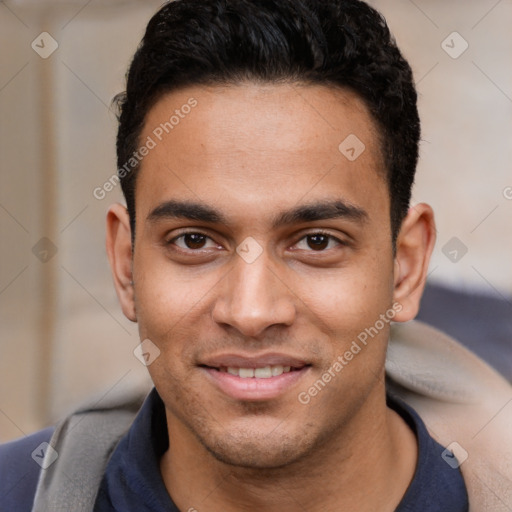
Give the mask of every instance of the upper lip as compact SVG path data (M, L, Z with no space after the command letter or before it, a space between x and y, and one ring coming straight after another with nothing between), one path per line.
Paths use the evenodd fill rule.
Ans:
M275 353L270 353L253 356L241 354L228 353L224 353L207 358L202 361L200 365L215 368L227 367L244 368L259 368L267 366L289 366L295 368L301 368L308 365L304 360L290 355Z

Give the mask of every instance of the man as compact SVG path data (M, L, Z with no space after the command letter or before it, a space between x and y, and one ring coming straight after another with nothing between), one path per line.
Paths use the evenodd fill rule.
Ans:
M117 148L119 173L127 206L113 205L107 215L107 248L117 292L124 314L140 326L141 352L155 386L141 406L137 396L91 410L83 409L56 428L4 448L4 467L18 467L4 485L8 510L32 510L161 511L426 511L507 510L510 504L510 460L498 461L487 441L470 450L472 426L503 428L492 416L512 393L509 386L481 362L435 330L410 323L397 330L388 351L391 322L407 322L416 317L435 237L433 214L428 204L409 205L418 152L420 129L411 70L396 47L380 14L358 0L177 0L167 4L153 17L128 72L126 93L117 99L120 112ZM20 469L22 453L46 440L44 470ZM510 442L502 438L501 453L510 456Z

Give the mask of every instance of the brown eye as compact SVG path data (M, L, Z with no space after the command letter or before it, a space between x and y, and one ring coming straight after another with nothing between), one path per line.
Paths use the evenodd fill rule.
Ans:
M189 233L184 233L174 238L167 243L170 245L175 245L181 249L195 251L193 250L207 249L217 247L215 243L206 235L201 233L195 232L191 232Z
M330 237L320 234L316 234L312 235L307 235L307 242L309 247L314 250L321 250L325 249L328 245Z
M320 252L341 246L346 245L342 241L330 234L321 232L306 234L296 245L297 248L302 250Z
M204 245L207 237L203 235L196 233L191 233L183 236L184 241L187 248L192 249L198 249L203 248Z

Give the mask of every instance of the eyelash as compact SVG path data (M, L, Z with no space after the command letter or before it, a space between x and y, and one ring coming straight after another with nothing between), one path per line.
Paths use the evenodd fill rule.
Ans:
M330 241L334 241L340 246L346 246L349 244L343 241L331 234L327 232L320 230L316 230L318 231L311 232L304 235L293 245L295 245L305 239L309 236L321 235L327 237ZM188 232L183 232L179 235L174 237L166 242L167 246L175 245L176 241L188 235L200 235L212 241L211 237L199 231L186 231ZM204 250L203 248L199 249L182 248L178 246L178 249L184 252L195 253L199 253ZM318 253L323 253L328 251L330 249L324 249L316 251L311 249L307 252Z

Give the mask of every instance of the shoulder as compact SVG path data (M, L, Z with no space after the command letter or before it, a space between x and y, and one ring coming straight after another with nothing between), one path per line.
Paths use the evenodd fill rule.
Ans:
M475 510L503 510L503 503L512 503L512 439L509 432L512 420L512 386L492 368L458 342L436 329L416 321L393 325L386 361L386 371L388 379L388 390L392 390L419 414L431 436L441 445L449 450L444 455L457 460L468 491L470 506Z
M448 510L452 512L468 512L468 496L466 486L457 461L453 453L446 449L431 436L421 418L412 407L389 393L387 404L398 413L416 434L418 449L418 458L414 476L396 512L414 511L420 509L425 512L431 511Z
M118 390L106 393L98 399L93 397L74 412L59 422L51 439L51 449L47 450L44 458L47 468L42 471L38 480L34 506L34 510L76 510L76 504L80 503L83 510L92 510L95 498L108 461L118 442L131 426L151 386L145 382L133 382ZM57 455L52 459L53 454Z
M22 512L31 510L41 466L37 460L42 460L41 449L44 453L45 445L52 436L54 429L50 427L23 438L0 445L0 502L2 506L2 511L8 512L13 511Z

